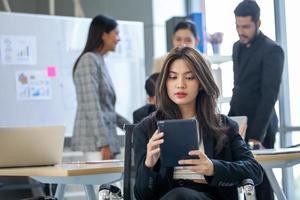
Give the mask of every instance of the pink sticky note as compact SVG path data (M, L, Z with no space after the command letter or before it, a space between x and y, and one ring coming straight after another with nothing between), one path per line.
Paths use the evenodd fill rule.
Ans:
M49 66L47 69L47 71L48 77L52 78L56 77L56 67L54 66Z

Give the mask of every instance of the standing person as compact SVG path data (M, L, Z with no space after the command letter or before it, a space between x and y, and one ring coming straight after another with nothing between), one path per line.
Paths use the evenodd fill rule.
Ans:
M246 133L246 141L251 143L261 148L274 148L275 136L278 129L278 119L274 107L276 101L278 96L282 73L283 69L284 55L282 48L277 44L262 33L259 28L261 24L260 17L260 9L256 2L252 0L244 0L238 5L234 11L236 23L236 29L240 39L233 46L233 60L234 82L233 94L231 98L229 116L247 115L248 119L248 123ZM261 192L260 185L257 189L257 194L264 195L260 199L266 200L274 198L272 190L270 186L265 186L269 188L268 191L265 187Z
M186 19L184 20L179 22L175 27L173 31L173 35L172 40L173 47L186 46L196 48L199 42L200 41L196 30L196 26L194 22L192 20ZM154 60L153 73L158 73L161 71L164 60L166 58L167 54L163 56Z
M73 70L73 75L77 98L77 103L78 103L74 127L72 142L72 149L77 151L90 152L95 152L101 159L113 159L120 151L120 147L117 134L116 125L117 125L121 128L124 123L127 123L125 119L118 115L115 111L115 107L116 97L112 81L107 69L104 59L104 55L110 51L115 51L117 43L120 41L117 23L114 19L101 15L94 17L90 25L87 41L84 49L76 61Z
M167 57L157 83L156 100L157 98L157 111L146 118L134 128L134 151L136 171L135 195L138 200L154 200L158 199L165 200L182 199L213 200L238 199L237 194L236 185L242 180L246 178L251 178L255 184L261 183L262 175L262 168L253 157L251 152L242 138L239 133L237 124L226 116L217 113L217 99L219 95L219 91L212 74L211 69L199 52L193 48L187 47L177 47L170 52ZM160 146L164 141L164 133L157 131L157 121L168 119L188 119L195 118L199 121L199 148L189 152L190 155L199 157L191 159L179 161L178 165L193 165L186 167L182 166L173 168L162 167L160 157Z
M134 123L138 123L139 122L147 116L156 110L156 108L155 103L156 105L155 90L156 82L159 75L159 73L154 73L147 78L145 85L145 89L148 96L148 103L140 108L134 111L133 114L133 119Z

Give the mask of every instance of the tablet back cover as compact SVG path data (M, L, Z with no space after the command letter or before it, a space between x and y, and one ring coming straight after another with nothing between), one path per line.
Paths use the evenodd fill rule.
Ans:
M189 151L199 149L198 130L198 123L196 119L185 119L183 120L168 120L158 121L157 124L160 131L164 133L164 142L161 146L161 159L162 165L166 167L170 167L179 166L178 161L182 159L187 159L191 157L188 154Z

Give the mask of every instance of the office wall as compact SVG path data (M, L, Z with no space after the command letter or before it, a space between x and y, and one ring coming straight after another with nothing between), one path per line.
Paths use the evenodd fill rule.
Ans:
M150 0L97 0L89 0L82 3L85 13L91 17L100 13L112 16L117 19L122 20L136 21L140 21L144 23L145 52L145 56L146 74L148 74L151 72L153 55L153 28L152 5L152 1Z
M144 32L145 58L146 74L150 74L152 68L153 58L153 25L152 4L152 0L81 0L82 6L87 18L88 17L93 17L99 13L108 15L112 16L118 20L141 21L144 25ZM49 14L49 1L45 0L9 0L10 7L13 12L35 13L44 14ZM55 0L55 15L70 16L74 16L74 7L73 0ZM0 6L0 11L4 11L4 7L1 1Z
M7 13L0 12L0 57L0 84L0 126L32 126L56 124L62 124L66 126L66 136L71 136L76 107L76 97L72 77L72 69L74 62L82 50L85 43L88 29L91 18L60 17L56 16ZM144 104L145 96L144 92L145 72L144 63L143 24L139 22L125 21L119 21L120 37L124 39L118 44L116 53L110 53L105 58L113 82L117 97L116 108L117 112L131 121L133 111Z

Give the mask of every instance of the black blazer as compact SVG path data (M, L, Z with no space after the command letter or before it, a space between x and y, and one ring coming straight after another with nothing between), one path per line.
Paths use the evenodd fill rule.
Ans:
M138 123L139 122L143 120L141 119L143 119L156 110L156 106L152 104L147 104L138 109L133 112L133 119L134 123Z
M283 69L284 55L282 48L262 33L260 32L255 39L249 48L250 53L245 57L239 58L240 49L242 44L239 41L234 44L233 49L233 61L234 85L232 98L230 103L231 107L228 115L232 116L245 115L248 117L248 125L246 133L246 139L255 139L264 142L265 136L268 125L273 135L278 131L278 120L274 108L275 102L277 101L281 79Z
M214 167L214 176L206 176L205 178L209 185L196 184L196 187L203 188L207 188L203 190L214 191L210 194L219 200L226 199L238 199L236 185L242 180L246 178L252 178L255 184L259 184L262 180L262 168L254 158L251 152L238 132L238 125L230 119L222 115L223 123L229 128L226 134L226 138L224 148L217 154L215 150L216 141L209 132L203 132L203 139L205 154L212 160ZM160 159L158 162L152 169L147 168L144 163L146 157L147 145L148 141L157 128L156 123L156 119L155 112L138 124L133 133L134 135L134 154L136 170L135 193L136 198L140 200L154 200L160 198L174 187L173 174L173 168L165 168L160 166Z

